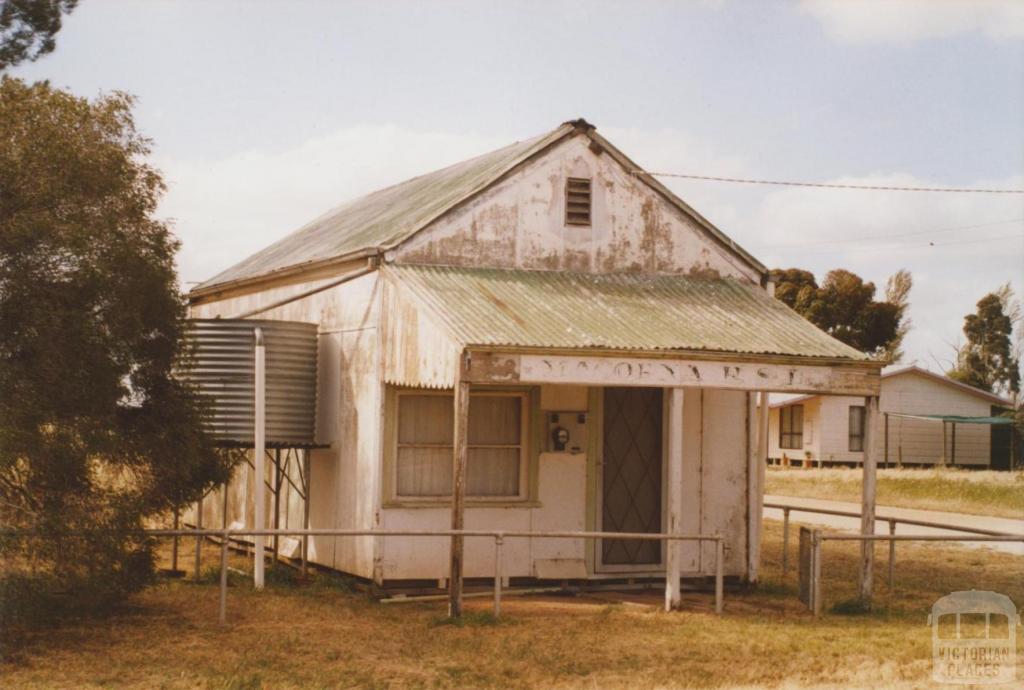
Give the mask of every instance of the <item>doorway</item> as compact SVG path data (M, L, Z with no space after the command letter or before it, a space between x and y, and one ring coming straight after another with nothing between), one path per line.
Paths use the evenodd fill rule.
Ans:
M599 499L600 531L616 532L657 533L662 530L663 426L663 388L616 388L608 387L603 391L603 434ZM654 540L616 540L601 540L599 552L602 570L634 570L662 563L662 543Z

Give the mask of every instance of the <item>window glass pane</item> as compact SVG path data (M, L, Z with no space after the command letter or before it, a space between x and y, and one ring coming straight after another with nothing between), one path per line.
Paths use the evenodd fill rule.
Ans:
M399 395L398 444L452 444L454 417L452 395Z
M517 496L519 491L520 452L518 448L470 448L467 461L467 495L476 496Z
M518 445L521 441L521 398L517 396L493 396L479 395L470 397L468 441L470 445Z
M864 450L864 432L865 410L864 406L851 406L849 409L849 450L857 452Z
M780 408L780 448L787 449L799 449L803 447L803 405L793 405Z
M397 455L397 495L402 496L447 496L451 494L452 478L452 457L453 451L451 447L429 448L421 448L399 447Z

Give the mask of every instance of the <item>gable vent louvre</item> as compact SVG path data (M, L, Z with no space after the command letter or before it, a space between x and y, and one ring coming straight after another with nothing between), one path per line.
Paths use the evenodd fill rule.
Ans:
M566 224L573 225L591 225L591 180L583 178L568 178L566 186Z

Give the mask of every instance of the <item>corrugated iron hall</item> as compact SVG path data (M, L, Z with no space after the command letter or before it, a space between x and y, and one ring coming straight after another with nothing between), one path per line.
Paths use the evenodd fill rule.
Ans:
M316 442L309 464L310 528L450 529L703 533L724 535L726 578L757 580L769 391L865 396L869 431L876 426L880 364L822 332L772 297L765 267L596 132L588 122L576 119L548 133L376 192L335 209L193 289L190 295L192 317L301 321L317 325L319 344ZM647 541L517 538L505 545L506 574L516 581L664 578L667 569L689 579L712 575L715 544ZM468 538L457 562L449 538L365 537L313 538L309 560L385 585L492 577L492 542ZM238 475L226 501L207 501L204 523L251 522L252 470ZM282 527L302 527L299 502L284 500L277 517ZM873 458L865 463L865 520L873 515Z

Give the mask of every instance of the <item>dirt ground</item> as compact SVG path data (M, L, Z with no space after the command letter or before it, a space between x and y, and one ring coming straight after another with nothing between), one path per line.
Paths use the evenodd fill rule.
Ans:
M781 524L768 520L763 551L763 577L757 588L727 591L725 614L715 616L711 592L686 592L682 612L661 612L662 591L556 596L506 597L500 621L490 615L490 599L467 599L468 614L458 626L444 619L445 602L381 604L350 588L346 579L321 575L300 585L284 566L270 576L265 592L253 592L243 574L232 574L226 628L217 624L218 591L213 571L217 550L207 546L203 558L210 568L198 584L188 578L168 579L133 598L125 607L102 620L68 622L53 630L2 630L1 688L427 688L452 687L642 688L779 687L932 687L929 608L937 598L957 589L989 589L1009 595L1018 605L1024 601L1024 558L951 546L900 544L897 557L897 587L893 593L885 586L885 548L877 548L877 605L871 613L858 613L849 603L856 589L857 545L828 542L824 555L826 615L815 620L796 599L796 573L783 580L780 572ZM191 568L192 546L183 543L181 567ZM236 554L231 566L246 569L246 560ZM789 563L796 563L795 537Z

